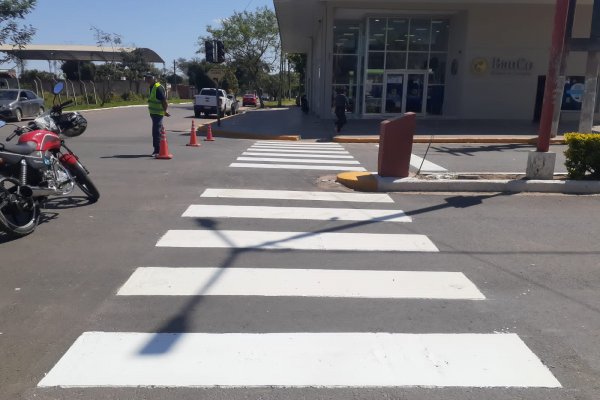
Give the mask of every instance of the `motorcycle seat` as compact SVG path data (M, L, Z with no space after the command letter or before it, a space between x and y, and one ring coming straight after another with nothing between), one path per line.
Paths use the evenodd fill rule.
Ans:
M0 151L5 151L17 154L26 155L30 154L36 150L36 146L34 143L16 144L0 143Z

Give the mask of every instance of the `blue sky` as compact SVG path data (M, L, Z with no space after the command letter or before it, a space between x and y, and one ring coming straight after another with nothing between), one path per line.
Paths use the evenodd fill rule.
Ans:
M105 32L121 35L124 46L148 47L158 53L167 63L166 68L172 68L173 60L182 57L188 59L201 56L196 54L198 37L206 35L206 25L220 26L219 21L232 15L234 11L254 11L259 7L266 6L273 10L273 0L168 0L164 1L154 0L38 0L36 8L26 16L25 22L38 29L31 44L55 44L96 45L94 33L90 28L93 26ZM27 69L39 69L48 70L48 63L44 61L29 61L26 65ZM2 68L11 67L3 64Z

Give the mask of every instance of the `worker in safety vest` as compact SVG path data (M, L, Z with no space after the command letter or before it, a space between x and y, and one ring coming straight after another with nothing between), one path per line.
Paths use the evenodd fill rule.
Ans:
M153 150L152 157L158 156L160 149L160 136L162 125L163 116L169 117L170 115L167 110L168 106L165 89L160 83L156 81L155 76L151 74L144 74L145 81L149 84L148 97L148 107L152 123L152 128Z

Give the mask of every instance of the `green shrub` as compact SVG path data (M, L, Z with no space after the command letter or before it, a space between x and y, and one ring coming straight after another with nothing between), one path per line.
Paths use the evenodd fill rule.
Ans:
M564 135L568 147L564 154L566 157L565 165L568 173L568 177L572 179L600 179L600 134L568 133Z

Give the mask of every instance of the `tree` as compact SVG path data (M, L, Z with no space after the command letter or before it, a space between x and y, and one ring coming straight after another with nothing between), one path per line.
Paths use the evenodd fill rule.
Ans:
M94 80L96 72L96 65L89 61L81 61L67 60L61 65L61 69L69 80Z
M114 59L105 64L98 67L97 72L97 76L105 80L105 85L103 85L100 97L102 106L112 98L112 91L111 80L117 78L117 72L118 70L116 60ZM94 35L97 44L101 49L106 46L110 46L113 52L115 52L117 47L122 44L122 36L118 34L105 32L96 27L92 26L90 29L94 31Z
M40 71L36 69L31 70L27 70L23 72L20 76L20 80L24 82L32 82L36 79L39 79L43 81L53 81L56 77L52 73L45 71Z
M167 82L171 84L171 85L175 85L183 83L183 78L180 76L175 74L171 74L166 77Z
M35 28L30 25L19 26L17 19L24 19L24 16L30 12L35 6L38 0L0 0L0 44L12 44L17 47L21 47L30 42L32 37L35 32ZM5 62L13 57L6 55L0 58L0 62Z
M207 76L207 72L209 68L209 64L203 61L202 62L198 59L186 60L180 59L178 64L181 68L185 68L186 74L188 76L189 84L194 86L198 89L209 87L214 87L215 83Z
M255 90L262 95L262 81L279 59L279 31L276 17L274 12L266 7L257 8L255 12L236 12L230 17L222 20L220 28L207 27L207 31L211 36L198 38L201 49L198 53L203 53L204 41L214 39L221 40L224 44L226 61L236 66L237 70L243 70L242 74L235 74L242 85L251 90ZM240 77L248 80L243 82Z
M143 51L140 49L134 49L133 51L129 52L124 51L121 53L122 57L122 61L119 66L123 72L125 77L130 80L136 81L142 79L144 74L152 70L153 66L144 59L143 55Z
M304 85L305 81L306 68L307 62L307 58L306 54L297 53L288 54L288 59L294 70L298 75L299 85L299 89L302 93L305 91Z

